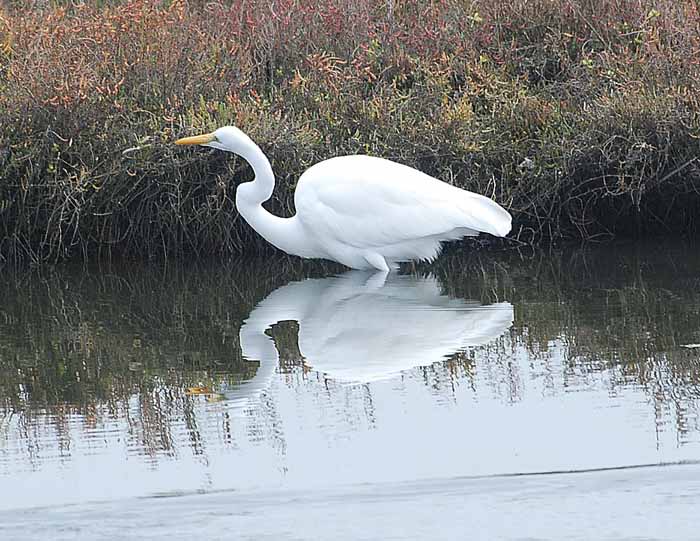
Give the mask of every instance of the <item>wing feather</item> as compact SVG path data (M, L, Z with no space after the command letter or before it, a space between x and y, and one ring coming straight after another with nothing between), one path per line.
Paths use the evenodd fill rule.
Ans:
M430 236L448 238L451 231L461 228L503 236L510 230L511 217L503 208L488 198L452 186L412 168L384 159L366 156L345 156L324 161L314 166L301 176L295 195L295 204L300 221L315 234L359 248L384 246Z

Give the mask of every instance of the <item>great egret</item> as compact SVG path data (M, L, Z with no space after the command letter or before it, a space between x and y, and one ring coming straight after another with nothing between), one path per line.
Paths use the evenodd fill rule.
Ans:
M261 205L272 196L275 180L270 163L259 147L241 130L232 126L225 126L211 133L177 140L177 145L201 145L235 153L245 159L254 168L255 181L241 184L236 190L236 205L240 214L266 240L285 252L305 258L321 258L335 261L355 269L374 269L387 272L399 262L414 260L433 260L439 254L442 242L486 232L499 237L507 235L511 228L511 215L491 199L450 185L410 167L377 157L354 155L331 158L309 168L299 179L294 199L297 214L290 218L281 218L268 212Z

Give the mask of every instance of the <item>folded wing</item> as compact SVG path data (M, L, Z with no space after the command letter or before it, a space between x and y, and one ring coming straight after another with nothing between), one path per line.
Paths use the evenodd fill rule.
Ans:
M511 215L489 198L454 187L412 168L384 159L366 156L345 156L324 161L312 167L300 178L294 199L299 220L316 235L324 235L336 241L359 248L385 246L426 237L449 239L477 232L485 232L504 237L511 229Z

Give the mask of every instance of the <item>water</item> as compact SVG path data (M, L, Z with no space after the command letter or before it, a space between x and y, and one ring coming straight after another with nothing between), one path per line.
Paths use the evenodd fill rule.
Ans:
M693 245L661 244L597 246L555 252L447 254L433 267L406 268L401 275L380 276L284 258L184 266L118 262L93 268L67 267L31 272L3 272L0 312L0 539L222 538L275 539L498 539L700 539L696 502L700 496L700 346L700 289L700 252Z

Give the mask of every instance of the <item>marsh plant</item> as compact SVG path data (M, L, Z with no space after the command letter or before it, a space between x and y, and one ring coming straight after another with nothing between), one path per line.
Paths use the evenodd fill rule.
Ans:
M700 3L688 0L546 0L397 2L382 0L130 1L89 2L0 2L0 252L4 259L42 261L120 253L134 256L223 255L268 249L238 216L232 199L236 184L252 174L240 159L172 146L174 139L233 123L251 135L271 159L279 184L270 209L281 214L293 213L292 193L299 174L319 160L346 153L366 153L394 159L460 186L492 197L513 213L515 226L511 237L524 244L561 239L696 232L700 207L700 97Z

